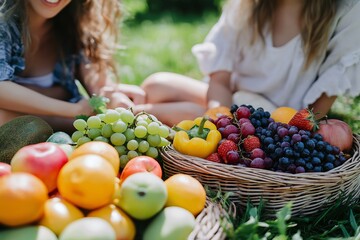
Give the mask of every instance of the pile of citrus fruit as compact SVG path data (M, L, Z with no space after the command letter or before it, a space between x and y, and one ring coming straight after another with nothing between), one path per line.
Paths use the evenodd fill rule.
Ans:
M59 144L52 143L28 145L15 154L10 164L12 170L0 175L0 239L27 239L31 236L35 236L39 240L45 239L50 240L57 239L66 240L75 239L79 240L94 239L134 239L140 235L145 239L186 239L195 226L195 218L205 207L206 195L205 190L199 181L187 174L176 174L164 180L160 166L156 159L148 156L139 156L130 160L126 169L120 169L120 161L118 153L112 145L104 142L91 141L65 153ZM51 176L55 176L55 189L50 189L53 183Z

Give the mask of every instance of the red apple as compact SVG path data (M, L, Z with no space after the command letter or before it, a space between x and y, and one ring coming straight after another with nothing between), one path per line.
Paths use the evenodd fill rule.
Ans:
M337 146L340 150L341 151L347 151L351 150L353 143L353 133L351 128L346 122L336 119L326 119L328 120L324 120L320 121L318 133L319 133L323 136L323 140L329 143L334 146Z
M66 154L57 144L49 142L41 142L43 143L34 144L25 146L19 149L13 157L10 163L13 172L27 172L32 174L36 176L42 180L45 184L47 188L49 193L57 188L57 177L60 170L64 164L68 162L68 158Z
M3 162L0 162L0 177L11 173L11 165Z
M160 178L162 178L162 170L160 165L157 160L151 157L147 156L138 156L136 157L131 159L126 165L122 171L120 177L120 181L122 182L129 176L135 173L140 172L149 172L154 174Z

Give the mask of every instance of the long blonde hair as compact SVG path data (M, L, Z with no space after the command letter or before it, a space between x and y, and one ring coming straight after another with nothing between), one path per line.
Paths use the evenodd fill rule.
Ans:
M331 27L338 5L338 0L298 0L303 2L303 8L301 14L302 18L301 23L301 35L306 59L305 66L307 66L314 60L325 52L329 40ZM232 21L236 21L238 26L242 29L250 28L252 34L250 42L252 45L259 37L264 41L263 31L267 24L272 22L275 9L277 4L277 0L230 0L226 6L225 10L230 12Z
M54 33L59 41L59 45L62 55L77 54L82 50L92 63L102 63L101 65L109 66L115 71L115 64L113 60L113 56L118 46L117 43L119 35L119 30L121 18L121 7L120 0L73 0L57 15L52 19L54 26ZM24 44L27 46L30 40L27 25L26 5L28 1L20 0L0 0L1 18L7 19L15 17L21 28L21 31L26 40Z

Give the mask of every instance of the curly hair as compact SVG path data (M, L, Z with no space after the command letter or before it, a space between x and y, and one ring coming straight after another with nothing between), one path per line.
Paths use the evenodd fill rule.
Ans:
M306 59L305 66L307 66L320 55L326 51L327 44L330 38L329 34L332 22L337 10L339 0L303 0L303 6L301 14L302 18L301 23L301 34L304 50L307 57ZM236 21L238 26L247 27L254 31L252 31L251 43L254 43L259 36L264 41L263 31L267 24L272 22L274 13L276 7L277 1L273 0L231 0L226 7L232 17L232 21Z
M52 19L56 36L59 42L60 51L62 55L75 54L79 54L82 50L92 63L105 63L105 66L109 66L114 70L116 70L115 64L113 60L113 56L118 46L117 42L119 37L119 32L121 17L121 7L120 0L73 0L58 14ZM21 0L0 0L1 5L0 10L2 13L1 17L8 19L14 17L21 27L22 34L25 38L25 48L31 40L27 24L27 17L26 13L27 1Z

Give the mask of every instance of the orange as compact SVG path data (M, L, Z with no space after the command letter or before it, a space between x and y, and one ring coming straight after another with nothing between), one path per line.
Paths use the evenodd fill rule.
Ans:
M47 200L44 206L44 214L38 223L41 225L47 227L51 230L58 236L68 224L85 216L76 206L64 199L58 197L54 197Z
M107 143L98 141L92 141L81 145L73 151L69 158L69 160L71 160L79 156L86 154L94 154L99 155L104 158L110 162L114 169L117 175L120 169L120 160L119 155L116 149L111 145Z
M204 188L202 184L198 180L191 176L186 174L175 174L164 181L168 192L168 198L165 206L176 206L181 207L191 212L195 216L201 212L205 206L206 200L206 193Z
M108 204L112 201L115 189L115 184L116 176L112 165L104 158L98 155L92 154L89 154L83 155L74 158L63 166L59 173L58 180L58 191L64 198L77 206L86 209L94 209Z
M275 122L279 122L287 124L295 114L296 114L297 110L290 107L282 106L284 107L279 107L274 110L271 114L271 118L273 118Z
M44 183L38 178L28 173L23 172L13 173L0 177L0 225L2 224L13 227L31 223L39 219L42 215L44 211L44 205L48 197L47 189Z
M206 111L204 115L206 115L210 117L211 119L216 120L219 116L224 115L228 116L232 118L233 118L233 116L230 111L230 108L224 106L221 106L217 107L211 108Z
M111 224L115 230L117 239L120 240L131 240L135 238L136 229L133 220L123 211L119 208L112 204L110 204L95 210L91 211L87 216L88 217L97 217L101 218L105 220Z

